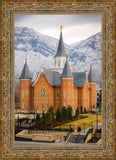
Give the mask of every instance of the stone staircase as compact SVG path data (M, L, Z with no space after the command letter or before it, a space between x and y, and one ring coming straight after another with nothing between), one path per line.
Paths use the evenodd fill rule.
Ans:
M85 141L85 139L86 135L76 134L72 134L69 139L68 142L69 143L84 143Z

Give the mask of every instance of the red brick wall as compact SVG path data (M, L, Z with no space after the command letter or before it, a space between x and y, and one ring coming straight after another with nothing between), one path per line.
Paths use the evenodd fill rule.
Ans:
M93 104L96 109L96 83L90 83L89 85L91 89L90 94L90 108L93 108Z
M47 102L49 107L52 106L54 107L54 112L55 110L56 112L58 103L60 108L65 105L66 105L66 107L70 104L72 108L74 112L78 106L79 110L80 109L82 105L84 111L84 108L88 109L89 108L93 108L93 103L96 109L96 84L94 83L88 84L87 78L86 76L84 87L82 88L78 88L73 86L73 79L61 79L61 87L54 87L49 84L44 74L41 73L37 81L33 87L29 86L31 85L31 80L20 80L20 100L21 110L26 112L31 111L40 112L41 114L43 110L44 111L46 112L48 110L47 106ZM41 97L40 93L42 88L44 89L45 93L45 97ZM28 91L28 97L26 97L26 91ZM28 108L26 108L26 102L28 102ZM57 95L57 91L59 91L59 98ZM22 108L22 101L24 104L24 108ZM24 92L24 97L22 97L22 92ZM43 101L43 106L44 108L42 110L42 103ZM28 87L26 84L28 81ZM69 90L70 92L70 97L69 94ZM48 90L48 95L47 93ZM34 98L33 96L34 93ZM70 80L70 84L69 82ZM24 82L24 86L23 84Z
M40 76L38 80L34 86L32 90L32 98L33 96L33 91L34 91L33 106L35 109L35 111L39 112L40 110L40 112L45 111L45 113L48 109L47 106L47 102L49 107L52 106L54 106L54 89L48 82L45 76L43 75L45 74L40 74ZM41 89L43 88L45 92L45 97L41 97ZM43 103L44 108L42 110L42 101ZM37 106L37 102L38 104L38 109ZM37 93L38 91L38 95L37 97ZM48 90L48 95L47 93Z
M73 107L74 107L74 95L73 91L74 93L73 84L73 79L61 79L61 107L65 105L66 103L66 108L69 104L70 105ZM70 97L69 94L69 90L70 92Z
M27 80L29 79L25 80L21 79L20 82L20 106L22 111L29 112L31 105L31 97L30 86L32 82L30 81L32 80ZM28 90L28 94L26 97L26 93ZM26 108L26 103L28 103L28 105Z

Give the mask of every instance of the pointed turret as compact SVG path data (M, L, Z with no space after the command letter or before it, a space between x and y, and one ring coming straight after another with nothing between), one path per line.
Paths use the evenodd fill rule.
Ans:
M32 79L32 77L31 77L29 69L27 63L27 57L25 60L25 64L22 71L21 75L19 79Z
M72 72L71 72L68 60L68 56L66 56L66 62L62 73L61 78L73 78Z
M91 64L90 69L88 76L88 80L91 84L91 82L95 82L95 78L94 73L92 70L92 66Z
M55 56L56 57L66 57L66 55L64 45L62 33L62 27L64 26L60 26L60 37L58 47L57 52Z

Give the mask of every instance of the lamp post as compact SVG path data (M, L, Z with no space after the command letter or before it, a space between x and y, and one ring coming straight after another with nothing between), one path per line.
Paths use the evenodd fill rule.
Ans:
M98 112L96 115L96 127L98 131Z
M91 122L91 139L92 141L92 137L93 127L93 122Z
M93 132L93 122L91 122L91 128L92 132L91 133Z

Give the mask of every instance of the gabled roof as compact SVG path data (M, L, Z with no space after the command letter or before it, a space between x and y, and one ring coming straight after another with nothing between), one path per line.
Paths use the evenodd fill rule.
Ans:
M61 78L73 78L72 72L71 72L68 60L68 56L67 56L65 65L62 73Z
M62 56L66 57L66 55L64 45L62 33L62 31L61 29L60 36L58 47L57 52L55 56L55 57L59 57ZM61 27L62 27L62 26L61 25Z
M61 74L57 72L49 70L50 69L46 70L48 69L44 69L43 73L45 76L48 82L51 86L60 86L61 85L61 81L60 78ZM32 82L31 86L34 86L38 79L40 75L40 73L38 72L36 77L34 81Z
M49 70L45 69L44 69L43 73L45 76L48 82L51 86L61 86L61 77L60 79L61 75L61 74L55 71L52 71L48 69ZM74 72L72 73L73 77L73 81L74 87L83 87L85 83L86 73L84 72ZM34 86L36 83L40 75L40 73L37 73L36 79L32 82L31 86Z
M27 59L25 59L25 63L20 77L19 79L32 79L32 77L31 77L29 69L27 63Z
M88 76L88 81L91 82L95 82L95 76L93 71L92 70L92 66L91 64L90 69Z

